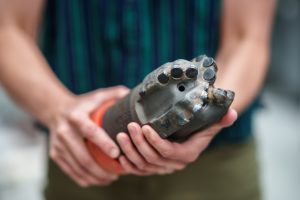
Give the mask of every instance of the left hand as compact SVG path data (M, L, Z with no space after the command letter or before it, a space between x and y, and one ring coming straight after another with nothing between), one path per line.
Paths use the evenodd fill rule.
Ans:
M120 132L117 136L117 139L124 154L118 159L127 173L129 173L142 176L156 174L169 174L175 171L184 169L188 164L195 161L198 157L206 148L213 138L222 128L230 126L237 118L237 113L234 109L229 109L225 116L217 123L195 134L183 143L172 142L168 140L160 138L157 132L148 125L141 126L136 123L131 123L128 125L129 135Z

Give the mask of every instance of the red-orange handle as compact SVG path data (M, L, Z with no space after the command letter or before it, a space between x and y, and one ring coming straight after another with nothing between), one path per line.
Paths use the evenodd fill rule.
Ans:
M99 165L105 170L112 173L117 174L121 174L125 171L124 170L120 163L115 159L113 159L106 154L97 146L92 142L88 140L87 139L86 144L87 148L94 159L97 163ZM105 113L111 106L115 104L116 100L115 99L111 99L102 104L100 108L99 108L93 113L91 117L94 122L100 126L102 125L103 119Z

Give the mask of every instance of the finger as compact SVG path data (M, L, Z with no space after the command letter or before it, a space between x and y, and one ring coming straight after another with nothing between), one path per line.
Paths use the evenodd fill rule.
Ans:
M67 162L63 157L63 155L64 149L62 148L64 145L63 146L60 139L62 131L58 130L59 131L58 134L54 132L51 132L50 137L50 152L49 154L51 159L58 164L61 169L68 175L69 175L71 179L81 186L84 187L88 186L89 181L87 180L86 179L79 170L75 170L72 166L72 165ZM65 127L67 126L62 126Z
M195 135L199 135L198 133L201 133L202 136L207 135L213 135L213 136L217 133L223 128L231 126L236 120L237 118L237 112L233 109L229 109L225 115L224 115L220 121L211 126L195 134Z
M98 178L97 179L102 182L117 180L117 175L111 174L103 170L94 160L89 153L85 145L83 139L78 135L80 134L76 134L75 130L71 130L69 131L73 131L74 134L65 134L62 138L63 141L66 146L71 153L72 155L80 165L83 168L93 176Z
M65 146L65 144L62 144L62 142L56 141L56 143L61 143L61 144L56 145L59 146L56 151L58 152L60 157L69 165L72 170L73 171L83 179L87 184L91 185L91 184L95 185L100 183L104 181L105 180L98 180L97 177L91 175L86 169L81 166Z
M189 138L186 142L182 143L181 148L179 148L177 153L180 157L182 154L186 154L190 155L186 157L186 162L192 162L196 160L200 154L201 153L206 149L212 140L213 138L221 129L232 125L237 118L237 112L233 109L229 109L228 111L219 122L206 129L195 134Z
M91 175L98 178L98 182L104 182L117 180L117 175L108 173L104 170L96 163L87 150L85 144L81 141L78 140L68 141L68 145L72 152L72 154L75 158L85 170Z
M127 173L132 174L133 174L141 176L145 176L150 175L153 173L143 171L138 169L131 164L129 160L127 160L125 156L120 156L119 161L122 166Z
M71 179L82 187L87 187L93 185L99 185L103 186L107 185L111 183L111 181L102 181L100 182L96 180L97 181L86 180L86 177L78 174L77 173L71 165L69 165L68 161L67 161L62 157L61 157L55 161L59 166Z
M231 108L229 108L229 109L222 119L219 122L219 123L222 128L231 126L237 119L238 117L237 111Z
M107 88L103 89L105 90L107 96L111 96L110 95L117 97L115 98L121 98L128 94L130 90L130 89L124 86L116 86Z
M164 169L157 172L148 172L141 170L137 169L125 156L120 156L119 161L127 173L142 176L147 176L152 175L156 173L161 175L170 174L174 172L174 170L172 169Z
M88 183L74 171L72 169L63 159L59 157L54 160L56 163L62 170L64 172L75 182L82 187L87 187L88 185Z
M158 165L158 166L162 167L160 171L164 173L166 169L181 169L185 166L183 164L172 160L167 160L157 153L149 144L145 138L142 130L140 126L136 123L130 123L128 126L129 131L132 139L135 145L141 154L142 154L146 161L152 164Z
M175 158L176 152L177 150L174 145L176 145L176 143L173 143L167 140L160 138L159 134L155 131L148 125L146 125L142 127L143 132L149 143L153 146L155 150L159 152L159 154L166 158L173 159ZM180 148L179 145L178 148Z
M103 88L96 90L92 92L89 93L92 94L93 98L96 102L101 103L112 98L114 98L118 99L123 97L129 93L129 91L131 90L124 86L115 86L113 87Z
M197 144L197 147L195 144L183 145L187 142L181 143L171 142L167 140L162 140L159 136L150 126L147 125L143 127L143 129L147 138L148 139L150 144L165 158L175 160L179 162L188 163L192 162L196 159L199 154L200 150L202 150L203 149L198 147L202 145ZM200 140L201 143L204 140Z
M144 158L138 153L135 147L134 147L127 134L123 133L119 133L117 136L117 139L123 152L126 156L138 169L151 172L155 172L159 170L159 167L154 165L152 165L146 162Z
M119 149L115 143L102 128L98 127L90 118L86 113L74 112L72 112L70 117L71 121L78 127L82 136L88 139L98 146L105 153L112 158L116 158L120 155L120 151Z
M174 169L170 169L166 168L165 170L158 172L158 174L163 175L165 175L174 173L175 170Z
M78 158L79 157L75 158L72 152L70 152L67 147L64 151L65 151L62 156L66 161L74 170L74 171L86 180L89 184L94 185L106 185L117 179L117 177L109 178L107 177L107 173L100 169L99 171L99 167L95 163L93 164L94 161L91 158L91 163L87 163L87 159L84 159L82 163L79 163ZM83 163L90 164L88 165L83 165Z

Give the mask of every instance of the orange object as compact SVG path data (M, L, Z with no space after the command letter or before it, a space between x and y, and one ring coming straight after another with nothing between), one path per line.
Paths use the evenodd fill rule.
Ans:
M120 163L115 159L113 159L106 154L97 146L92 142L88 140L85 142L90 153L96 162L105 170L112 173L119 174L123 174L124 170ZM100 108L93 113L91 117L94 122L100 126L102 125L103 119L105 113L111 106L115 104L116 100L115 99L111 99L102 104Z

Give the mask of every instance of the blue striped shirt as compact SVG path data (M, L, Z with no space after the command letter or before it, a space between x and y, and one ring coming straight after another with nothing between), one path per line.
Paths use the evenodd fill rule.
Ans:
M41 38L43 51L51 67L63 83L72 91L78 94L86 92L102 87L106 87L120 84L133 87L142 81L143 77L154 69L167 62L180 58L189 60L203 53L209 56L215 56L218 46L221 1L217 0L98 0L52 0L47 2ZM245 112L233 126L223 131L215 141L240 141L251 135L253 106Z

